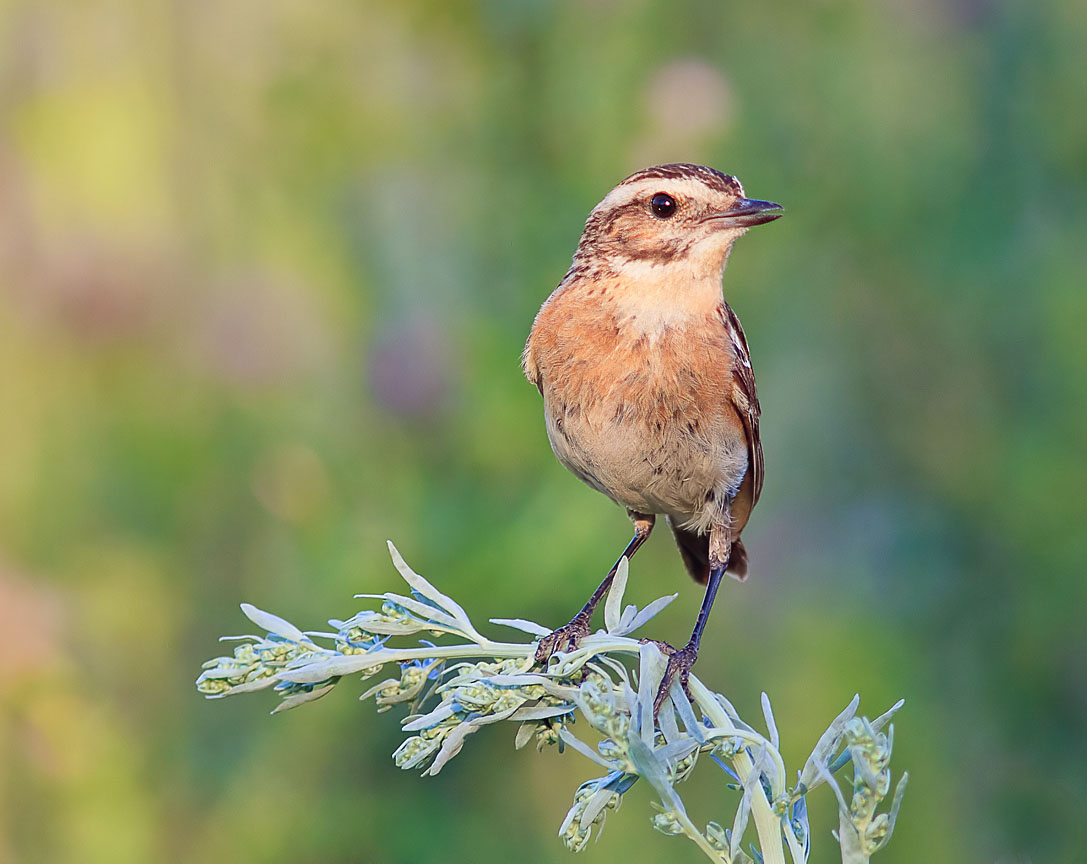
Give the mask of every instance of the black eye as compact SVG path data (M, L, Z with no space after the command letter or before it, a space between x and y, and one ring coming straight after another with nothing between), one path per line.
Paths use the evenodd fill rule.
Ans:
M657 193L651 200L651 208L656 218L665 219L669 218L675 213L677 206L675 199L671 196L665 193Z

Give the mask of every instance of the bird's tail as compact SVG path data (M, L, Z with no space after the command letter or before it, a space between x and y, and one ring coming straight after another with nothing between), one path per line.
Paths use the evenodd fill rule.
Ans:
M699 584L706 584L709 574L709 535L699 535L678 527L669 520L670 525L682 558L689 573ZM739 581L744 581L748 574L748 555L742 541L737 538L732 545L726 573Z

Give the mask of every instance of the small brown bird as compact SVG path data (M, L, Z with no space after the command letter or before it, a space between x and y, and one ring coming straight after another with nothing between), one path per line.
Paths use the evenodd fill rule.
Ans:
M740 536L761 493L764 473L759 428L760 408L746 339L738 319L721 294L722 273L734 242L749 228L781 217L780 205L746 198L739 180L710 168L687 163L645 168L622 181L591 211L568 273L537 314L522 358L525 375L543 395L546 432L557 458L575 475L628 510L636 532L622 555L630 559L650 535L657 514L665 515L689 573L707 589L689 642L680 650L664 645L670 661L655 701L659 711L677 675L685 686L723 573L746 579L748 560ZM571 650L590 632L590 618L614 579L618 560L578 614L567 624L541 640L536 657L543 663L557 650Z

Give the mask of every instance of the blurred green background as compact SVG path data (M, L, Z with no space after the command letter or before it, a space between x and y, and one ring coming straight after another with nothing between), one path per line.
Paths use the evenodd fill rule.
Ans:
M787 761L798 768L819 733L856 690L873 717L902 695L894 765L913 774L898 833L880 862L1087 862L1087 493L1087 75L1087 19L1078 3L947 0L620 3L607 0L288 2L2 0L0 22L0 854L2 862L264 862L571 861L555 835L577 785L594 771L576 756L512 751L512 734L479 735L439 778L423 781L392 766L398 723L357 704L348 685L315 706L270 719L271 695L206 703L191 684L219 635L248 629L236 606L245 599L311 628L358 609L353 592L398 589L384 539L481 619L518 615L558 625L580 605L631 533L623 513L558 466L544 437L538 393L521 378L519 354L535 311L564 273L588 210L629 171L660 161L700 161L741 176L750 195L783 202L788 217L741 240L724 283L751 342L764 412L767 488L746 534L752 580L724 586L704 647L700 675L755 718L761 689L773 697ZM653 635L685 639L700 599L664 532L634 562L629 596L638 603L679 590ZM583 861L702 860L694 846L651 831L648 789L636 789ZM684 793L701 819L728 819L735 800L708 769ZM831 795L812 795L816 863L834 861Z

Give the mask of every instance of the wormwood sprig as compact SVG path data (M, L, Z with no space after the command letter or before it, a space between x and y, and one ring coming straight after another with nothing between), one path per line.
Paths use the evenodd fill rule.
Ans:
M478 632L463 608L410 568L390 542L390 555L411 592L357 596L381 600L380 608L328 623L336 632L304 632L279 617L243 603L242 612L267 635L223 638L241 640L231 656L208 661L196 684L210 699L273 687L283 698L273 713L324 697L346 674L371 678L387 668L394 673L367 689L360 699L374 698L379 712L406 705L402 729L409 734L393 754L396 765L434 776L484 727L506 721L518 724L514 745L573 749L603 769L604 774L579 786L558 834L570 850L581 851L640 778L646 780L657 797L652 824L663 833L687 836L713 861L725 864L804 864L812 848L805 795L824 782L831 787L839 802L838 838L843 864L861 864L891 839L907 777L899 779L889 811L877 812L891 788L892 717L902 701L874 721L856 715L860 699L856 696L821 736L793 786L789 786L770 700L761 695L766 735L741 720L731 703L691 675L688 695L677 683L656 719L652 706L667 663L656 644L629 637L676 596L660 598L642 609L622 603L629 569L622 561L604 608L605 627L585 638L577 649L555 655L545 671L533 661L538 640L549 628L519 618L490 620L538 638L531 642L494 641ZM728 828L712 821L701 828L689 814L677 790L702 760L718 763L739 798ZM853 795L848 803L834 774L851 764ZM579 715L596 740L592 744L571 730ZM453 638L448 645L417 638L421 635ZM751 825L759 843L743 848ZM621 662L637 657L636 669Z

